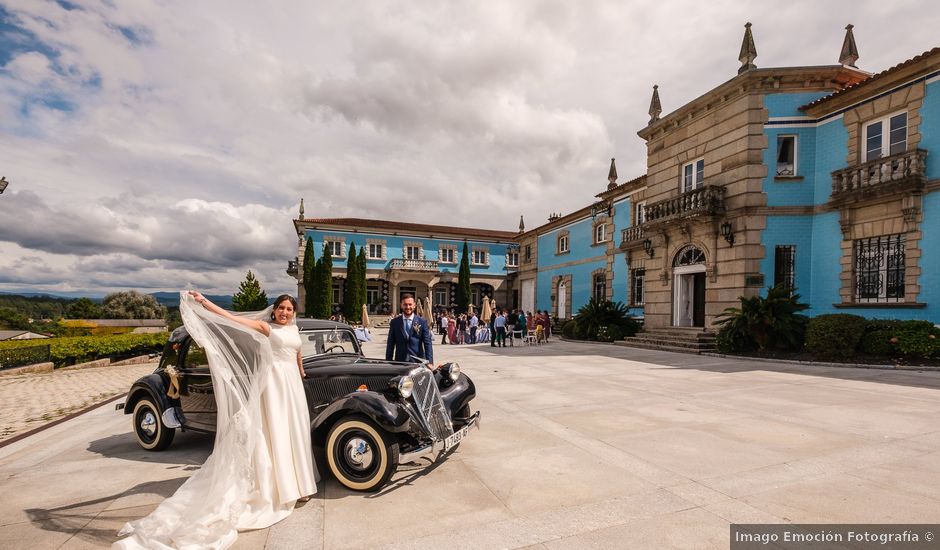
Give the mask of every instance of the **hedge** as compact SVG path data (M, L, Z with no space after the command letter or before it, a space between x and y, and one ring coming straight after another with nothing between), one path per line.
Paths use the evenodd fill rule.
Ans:
M4 369L46 362L50 361L50 345L46 344L36 345L33 340L32 345L19 347L8 349L0 349L0 369Z
M805 338L805 346L807 350L821 357L835 357L848 358L854 356L857 348L865 332L868 320L860 316L848 314L825 314L810 319L807 328Z
M53 338L42 341L50 346L50 360L59 366L105 357L126 355L136 351L160 351L168 340L169 332L143 334L129 334L110 336L92 336ZM31 341L0 341L0 351L18 349L37 345Z

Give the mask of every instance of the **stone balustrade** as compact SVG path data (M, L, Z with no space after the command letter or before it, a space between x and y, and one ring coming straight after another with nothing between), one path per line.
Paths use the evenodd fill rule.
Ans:
M388 271L394 270L415 271L438 271L438 262L433 260L423 260L396 258L390 260L386 266L385 270Z
M926 176L925 172L927 151L920 149L916 149L884 157L832 172L832 200L839 200L858 195L881 191L891 191L909 184L923 186L926 182Z
M647 205L645 209L646 221L643 227L672 220L707 215L716 215L724 212L724 198L725 190L723 186L713 185L706 185L700 188L689 191L676 196Z

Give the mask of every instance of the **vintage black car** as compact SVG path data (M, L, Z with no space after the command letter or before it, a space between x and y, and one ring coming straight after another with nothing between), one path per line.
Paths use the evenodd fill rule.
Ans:
M456 446L479 420L479 412L471 412L470 402L475 396L475 386L456 363L447 363L432 369L430 365L394 362L365 358L354 330L349 325L328 321L299 319L297 323L301 333L303 365L306 373L304 387L310 412L313 445L325 458L330 470L342 484L354 490L375 491L382 487L400 464L425 456L435 459ZM163 450L171 444L176 430L165 424L163 413L172 407L183 431L214 432L216 420L216 406L205 353L181 327L171 334L158 368L132 385L124 404L117 406L132 415L133 429L142 448L153 451ZM177 398L171 382L175 378L179 386Z

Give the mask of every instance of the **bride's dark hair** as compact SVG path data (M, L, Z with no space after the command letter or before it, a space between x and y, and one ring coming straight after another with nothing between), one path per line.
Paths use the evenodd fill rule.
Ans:
M271 319L274 320L275 316L274 312L279 306L285 300L290 302L296 314L298 307L297 302L294 297L288 294L283 294L278 296L273 303L273 308L271 314Z

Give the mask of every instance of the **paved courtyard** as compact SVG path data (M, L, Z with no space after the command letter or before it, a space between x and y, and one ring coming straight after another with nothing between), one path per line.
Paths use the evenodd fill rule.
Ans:
M437 360L458 360L476 383L483 423L455 452L429 469L406 465L389 488L378 494L353 494L330 479L320 482L318 496L274 528L241 534L236 548L691 548L727 548L730 522L940 523L940 374L764 363L555 341L541 347L437 346ZM107 548L123 521L140 517L177 488L210 452L211 437L180 433L169 450L159 454L138 450L127 419L109 404L0 449L0 548ZM379 334L367 354L382 356L385 342Z

